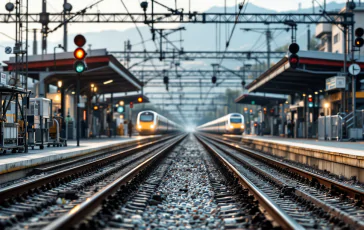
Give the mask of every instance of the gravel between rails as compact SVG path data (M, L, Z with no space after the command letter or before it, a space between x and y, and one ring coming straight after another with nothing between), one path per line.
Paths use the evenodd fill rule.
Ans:
M239 185L225 176L220 170L225 170L218 167L203 147L191 136L182 143L153 169L149 174L142 179L138 179L121 189L118 194L106 202L104 206L99 211L78 227L82 229L90 227L108 229L223 229L249 228L254 229L260 228L265 229L271 229L273 225L261 211L258 204L248 192Z

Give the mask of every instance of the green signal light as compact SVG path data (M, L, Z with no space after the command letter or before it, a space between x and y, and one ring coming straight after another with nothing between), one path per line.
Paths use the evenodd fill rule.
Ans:
M117 109L118 114L119 113L123 113L124 111L124 107L123 106L119 106Z
M86 67L84 62L82 61L76 61L74 65L74 68L77 73L81 73L85 71Z

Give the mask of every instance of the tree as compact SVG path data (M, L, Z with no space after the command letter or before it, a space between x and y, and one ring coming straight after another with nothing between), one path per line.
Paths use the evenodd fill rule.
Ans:
M317 40L315 36L312 36L310 42L310 50L317 51L319 50L319 46L320 44L318 38Z
M291 44L288 43L275 49L275 52L287 52L289 48L289 45Z

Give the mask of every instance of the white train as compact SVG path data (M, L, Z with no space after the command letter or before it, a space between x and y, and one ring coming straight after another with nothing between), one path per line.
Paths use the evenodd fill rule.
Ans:
M136 129L139 133L141 135L162 134L177 132L179 132L183 130L183 128L179 125L174 122L169 120L163 116L153 111L143 111L138 114L137 118Z
M241 134L244 132L245 128L245 124L244 117L242 114L236 113L232 113L217 119L213 121L207 123L196 128L197 131L213 133L224 134Z

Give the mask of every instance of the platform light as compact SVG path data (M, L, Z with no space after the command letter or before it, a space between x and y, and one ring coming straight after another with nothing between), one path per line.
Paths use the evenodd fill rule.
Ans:
M330 106L330 104L329 103L325 103L324 106L325 108L329 108Z
M113 82L113 80L111 80L103 82L104 85L109 84Z
M94 91L96 93L98 88L96 87L94 87L93 89L93 93Z
M317 90L316 92L314 92L315 95L319 95L318 94Z
M143 98L142 97L138 97L138 99L137 99L139 103L142 103L143 102Z
M72 93L73 96L75 93L75 91L70 92Z
M58 88L62 88L62 83L63 85L62 81L58 81L57 84Z
M99 108L99 107L95 105L93 109L95 110L93 111L97 111Z
M302 94L303 97L306 97L306 94Z
M118 106L119 108L119 104L115 104L116 109Z
M119 105L122 106L124 106L124 101L119 101Z

